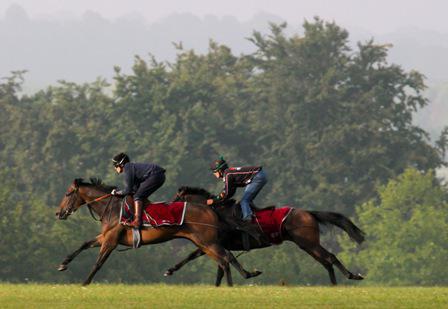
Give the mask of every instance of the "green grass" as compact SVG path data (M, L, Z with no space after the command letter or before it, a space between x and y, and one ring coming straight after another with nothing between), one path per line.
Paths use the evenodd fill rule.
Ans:
M199 308L203 309L214 308L349 308L448 308L448 287L307 287L253 286L239 286L231 288L223 287L217 288L205 285L184 286L180 285L128 285L94 284L85 288L78 285L22 284L0 284L0 308L108 308L115 307L138 308Z

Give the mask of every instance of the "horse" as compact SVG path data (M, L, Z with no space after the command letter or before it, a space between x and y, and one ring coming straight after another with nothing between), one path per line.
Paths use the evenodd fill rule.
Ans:
M293 208L285 219L281 233L282 240L293 242L310 255L324 267L328 272L332 284L336 285L337 283L333 266L336 266L348 279L355 280L364 280L363 276L359 274L353 274L338 260L336 256L324 248L320 243L320 233L319 224L331 224L340 228L348 234L351 239L360 244L364 241L364 232L360 229L349 219L340 213L304 210L299 208ZM175 200L180 201L185 201L205 204L207 199L213 198L213 195L201 188L182 187L178 189ZM244 250L241 238L241 233L229 233L221 237L223 247L229 250ZM169 276L189 262L205 254L200 248L193 252L185 259L166 271L164 275ZM234 205L235 200L224 204L214 208L221 218L225 219L233 215L229 204ZM250 241L250 249L257 249L269 247L272 244L266 243L260 243L251 238ZM219 285L222 279L224 274L219 268L215 284Z
M120 211L123 199L109 194L114 187L106 186L98 179L91 179L90 183L78 178L70 184L60 204L56 215L58 219L65 220L82 206L87 205L93 217L95 212L101 222L101 233L94 238L85 242L76 250L67 256L57 269L61 271L67 270L67 265L82 251L91 248L100 247L99 254L93 268L84 282L84 286L90 284L93 278L106 261L118 244L133 247L132 229L119 223ZM228 286L232 286L232 281L229 263L239 271L243 277L248 278L258 275L259 273L245 271L232 254L221 246L218 239L218 232L220 225L217 215L209 208L196 203L188 202L186 208L183 225L157 227L157 228L141 228L141 245L147 245L165 242L177 238L189 239L203 252L218 263L218 268L225 273Z

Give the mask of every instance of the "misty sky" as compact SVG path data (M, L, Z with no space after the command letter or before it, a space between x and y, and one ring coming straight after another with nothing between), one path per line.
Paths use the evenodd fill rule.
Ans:
M290 26L287 31L300 32L304 19L312 20L315 15L327 21L333 21L350 32L351 45L374 38L376 42L393 44L388 54L388 60L408 70L414 69L426 75L431 104L421 116L420 123L431 125L426 129L439 132L442 126L446 124L448 89L448 24L446 15L448 11L448 0L253 0L50 0L0 0L0 79L17 70L27 70L24 92L32 93L62 79L79 83L93 81L99 76L111 81L114 75L114 66L118 64L127 74L131 71L135 54L145 57L150 53L160 61L173 61L177 54L171 42L182 42L184 47L199 52L207 52L210 37L231 48L234 54L254 52L254 46L247 39L255 29L266 34L269 22L277 23L286 20Z
M384 33L405 27L413 27L444 32L448 32L448 23L445 16L448 11L448 1L444 0L309 0L225 0L130 0L126 1L120 0L0 0L0 16L4 14L5 10L10 6L15 3L23 7L32 18L58 18L79 17L87 10L99 12L105 18L116 18L121 16L138 14L144 16L149 23L172 14L189 12L202 17L210 14L220 17L228 15L234 16L242 21L249 19L258 13L262 12L276 15L290 22L301 24L304 18L311 19L315 14L327 20L333 20L345 27L362 29L374 33Z

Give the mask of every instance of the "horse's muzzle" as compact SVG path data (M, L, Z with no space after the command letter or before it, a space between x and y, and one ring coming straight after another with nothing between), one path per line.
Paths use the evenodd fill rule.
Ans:
M68 213L65 211L61 212L57 212L56 215L57 219L62 220L66 220L68 216Z

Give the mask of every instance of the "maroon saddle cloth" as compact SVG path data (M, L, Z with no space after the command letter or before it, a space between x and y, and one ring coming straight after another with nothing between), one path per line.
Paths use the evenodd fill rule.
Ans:
M283 224L285 220L291 212L293 208L291 207L282 207L280 208L271 208L263 209L255 211L255 218L252 219L252 222L259 225L261 229L268 238L272 244L279 244L283 242L282 233Z
M186 202L174 202L170 203L162 202L157 202L155 203L148 203L143 207L142 216L142 225L146 227L154 227L174 225L183 225L186 209ZM133 219L134 213L133 200L130 196L124 199L120 215L120 223L127 226Z

